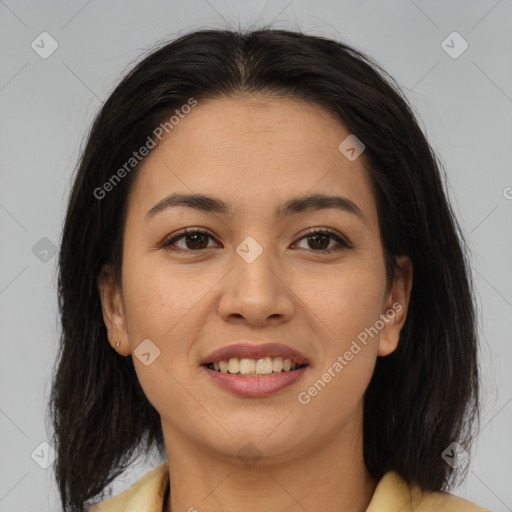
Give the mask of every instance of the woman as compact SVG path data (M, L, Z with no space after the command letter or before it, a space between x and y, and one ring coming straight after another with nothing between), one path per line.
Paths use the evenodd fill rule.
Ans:
M445 492L464 471L478 413L477 345L473 294L466 246L445 194L439 164L398 87L372 60L341 42L288 31L264 29L246 33L216 30L195 31L159 48L131 70L106 101L92 127L73 186L64 225L59 264L59 302L63 332L51 403L57 453L56 476L64 509L102 511L333 510L340 511L485 510ZM107 497L106 487L140 455L155 446L162 457L160 464L119 496Z

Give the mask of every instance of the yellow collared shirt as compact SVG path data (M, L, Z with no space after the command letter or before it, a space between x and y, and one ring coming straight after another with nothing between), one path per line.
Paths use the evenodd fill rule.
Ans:
M422 493L416 486L409 486L394 470L385 474L378 483L373 496L366 512L491 512L490 510L482 508L462 498L446 493ZM169 478L168 463L167 461L147 473L129 488L117 495L93 505L87 512L163 512L164 499L169 485Z

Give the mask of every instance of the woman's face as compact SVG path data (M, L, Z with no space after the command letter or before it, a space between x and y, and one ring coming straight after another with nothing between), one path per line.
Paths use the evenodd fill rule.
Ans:
M131 355L143 390L161 416L166 443L186 439L206 453L232 457L250 441L261 454L290 459L312 452L342 433L350 438L361 433L363 395L371 378L377 356L384 356L395 350L404 320L411 282L410 271L386 289L386 276L376 206L363 156L355 157L342 142L351 134L318 106L291 99L260 99L253 97L200 101L147 156L130 191L123 246L122 287L117 289L108 278L100 281L105 320L112 344L120 340L119 354ZM224 376L224 380L237 379L235 388L225 388L217 381L218 374L202 365L212 352L232 344L261 345L267 343L281 344L302 353L308 364L296 374L300 377L282 388L284 377ZM226 212L176 205L147 212L171 194L202 194L227 204ZM338 208L313 201L309 207L283 209L285 203L312 195L338 196L345 199ZM205 230L208 234L183 237L166 247L164 243L184 231ZM257 387L258 379L278 381L277 387ZM242 364L250 372L255 357ZM316 228L321 234L305 236Z

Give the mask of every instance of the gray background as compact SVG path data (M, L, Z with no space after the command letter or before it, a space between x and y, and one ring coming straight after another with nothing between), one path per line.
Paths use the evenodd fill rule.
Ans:
M512 510L512 440L512 384L510 331L512 327L512 243L510 233L512 205L512 69L510 57L512 45L512 0L442 1L399 0L393 1L246 1L236 4L224 0L162 1L86 2L0 0L0 32L2 64L0 70L0 222L2 238L0 276L1 389L0 402L0 510L60 510L51 470L39 466L50 461L51 450L43 443L50 438L44 418L51 373L57 350L56 259L51 249L58 245L70 179L79 154L80 145L94 115L126 69L159 39L172 38L196 28L257 25L275 20L274 28L297 29L343 40L370 54L394 76L416 109L420 123L447 168L452 202L470 243L481 319L482 427L476 452L465 484L451 491L496 511ZM115 483L114 493L118 493L155 465L151 461L141 461ZM45 30L58 42L58 49L45 60L30 46ZM455 30L470 44L458 58L451 57L440 44ZM462 49L462 40L448 40L452 52ZM51 47L45 38L45 52Z

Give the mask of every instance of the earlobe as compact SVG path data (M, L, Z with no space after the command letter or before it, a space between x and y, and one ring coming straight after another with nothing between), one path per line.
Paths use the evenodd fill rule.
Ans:
M108 340L112 347L121 355L125 356L130 354L129 346L125 326L125 320L120 293L119 287L115 284L111 267L108 265L104 265L99 273L97 283L102 309L103 320L108 333Z
M395 351L398 345L401 330L406 320L409 301L412 288L413 270L412 263L409 257L405 256L397 257L398 269L392 287L385 304L385 310L382 316L384 325L383 329L381 330L377 355L382 357L386 356Z

